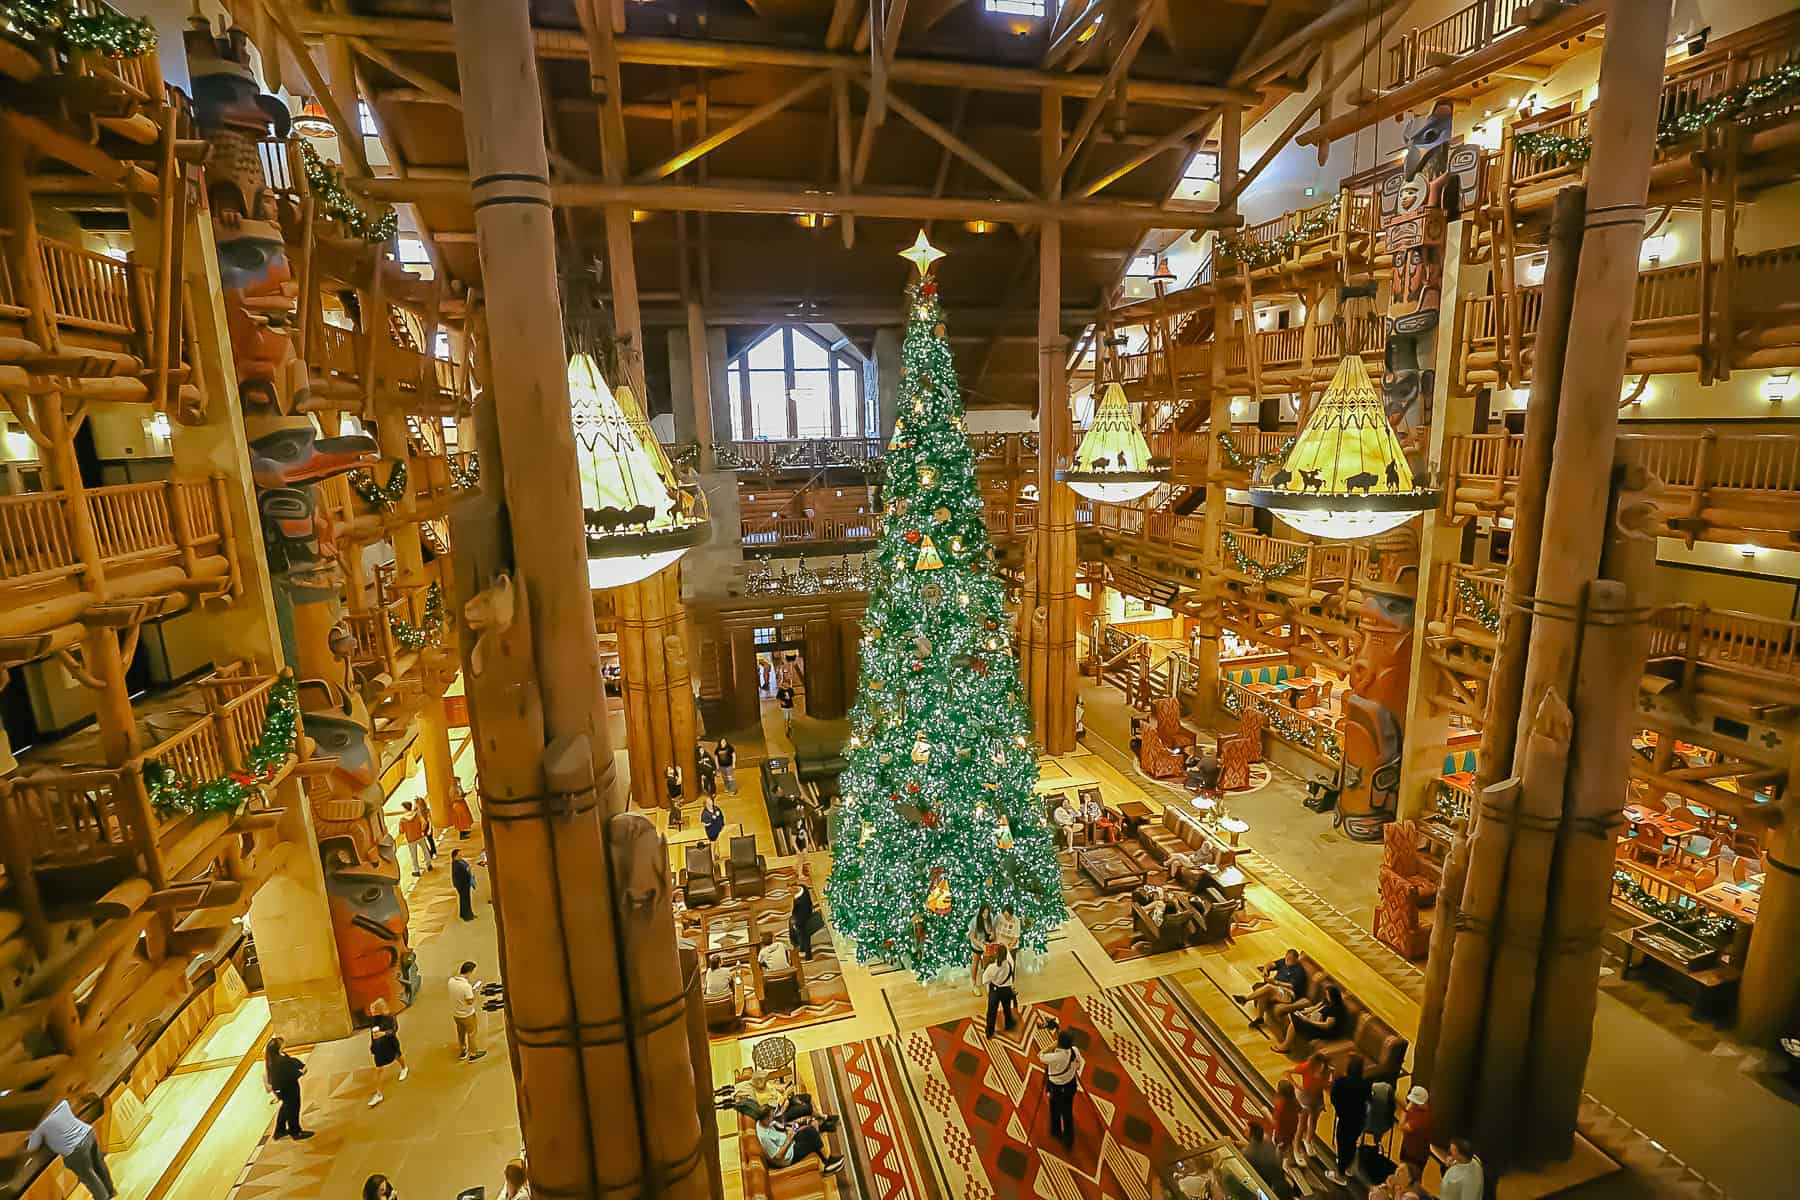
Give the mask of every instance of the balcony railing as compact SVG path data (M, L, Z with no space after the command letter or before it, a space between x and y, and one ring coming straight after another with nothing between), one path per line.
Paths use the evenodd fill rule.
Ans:
M1268 582L1296 586L1306 590L1327 584L1341 584L1350 577L1350 554L1348 545L1314 543L1259 534L1243 529L1225 530L1230 540L1225 550L1223 567L1227 573L1253 583ZM1241 566L1231 550L1233 544L1249 566Z
M827 437L745 442L714 442L713 457L723 471L779 471L826 467L853 467L872 462L881 457L881 438L831 438Z
M1676 605L1656 611L1651 621L1650 658L1682 658L1690 671L1696 665L1737 673L1749 673L1779 679L1791 687L1800 681L1800 624L1726 610L1713 610L1704 606Z
M1264 714L1266 731L1325 765L1336 767L1342 763L1342 748L1337 719L1313 717L1271 697L1258 694L1231 680L1222 678L1219 682L1221 706L1235 716L1253 708Z
M1413 29L1388 48L1389 63L1387 86L1391 89L1411 83L1422 73L1483 49L1505 37L1513 28L1514 0L1478 0L1431 25Z
M878 517L871 515L845 517L803 516L745 519L741 520L741 542L747 546L761 546L788 543L873 540L878 531Z
M99 552L97 565L104 571L142 566L160 559L177 560L191 575L199 557L235 553L223 536L218 480L160 481L88 489L84 495ZM86 570L70 518L68 495L59 491L0 497L0 594L44 586Z

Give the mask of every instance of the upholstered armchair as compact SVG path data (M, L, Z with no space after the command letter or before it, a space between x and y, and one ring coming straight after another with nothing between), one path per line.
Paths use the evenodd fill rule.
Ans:
M1406 958L1416 960L1427 955L1435 913L1435 902L1438 886L1423 863L1417 850L1418 832L1414 821L1392 822L1384 828L1384 856L1378 875L1378 899L1373 922L1373 931L1379 940Z
M684 893L686 905L689 909L717 905L724 896L717 877L709 843L699 843L688 846L686 852L686 866L682 873L681 883Z
M1150 710L1157 732L1167 746L1175 750L1181 750L1193 745L1198 741L1198 735L1183 724L1179 698L1165 697L1151 701Z
M1181 779L1185 773L1185 761L1182 754L1168 747L1155 724L1146 721L1140 728L1139 768L1155 779Z
M1178 949L1185 946L1193 917L1192 911L1184 904L1172 902L1167 905L1160 925L1152 920L1148 910L1142 905L1134 902L1132 907L1134 928L1138 936L1149 943L1149 954L1158 954Z
M799 971L799 964L796 960L785 970L765 972L763 978L763 1006L765 1013L790 1012L800 1007L804 1002L804 990Z
M733 897L739 899L763 895L766 887L766 862L764 857L757 852L754 836L732 836L727 869Z

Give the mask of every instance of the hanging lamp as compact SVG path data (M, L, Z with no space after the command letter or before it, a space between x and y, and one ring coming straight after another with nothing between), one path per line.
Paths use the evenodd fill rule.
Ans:
M1252 504L1268 509L1297 530L1327 539L1356 539L1384 532L1437 505L1439 492L1418 485L1361 356L1354 349L1343 357L1331 382L1279 469L1249 491Z
M586 536L589 583L595 589L614 588L642 580L672 564L707 536L708 522L703 493L681 487L645 423L627 387L615 397L590 354L576 353L569 360L567 371Z
M324 110L316 99L308 98L299 113L292 118L291 126L292 131L314 141L334 140L337 136L337 131Z
M1067 483L1076 493L1100 502L1121 503L1141 498L1169 479L1169 465L1152 461L1149 446L1119 382L1107 383L1090 426L1076 451L1072 468L1056 471L1056 478Z

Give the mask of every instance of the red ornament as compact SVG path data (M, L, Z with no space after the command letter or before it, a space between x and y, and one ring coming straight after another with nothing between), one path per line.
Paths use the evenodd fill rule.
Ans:
M920 823L927 828L937 828L939 824L939 818L935 812L928 811L923 816Z
M900 797L898 792L889 792L889 799L892 801L898 801Z
M921 789L921 785L915 781L907 783L907 789L909 793L917 794Z
M977 673L983 675L987 673L988 667L984 659L978 658L973 658L970 664L972 669Z
M915 673L923 669L923 664L915 660L911 665L911 668Z
M914 544L918 543L920 539L920 533L916 530L908 530L905 535L905 540L909 543Z
M921 294L925 296L935 296L937 293L937 286L934 281L927 280L921 287Z

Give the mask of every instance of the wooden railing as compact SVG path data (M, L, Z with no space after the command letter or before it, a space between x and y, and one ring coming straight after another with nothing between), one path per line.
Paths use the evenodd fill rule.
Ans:
M100 564L108 568L149 559L180 556L187 567L189 554L226 553L217 490L213 481L164 481L96 487L85 494ZM0 497L0 590L38 586L81 572L85 568L69 517L67 494L59 491Z
M714 444L714 454L721 468L728 470L756 470L803 469L864 464L880 458L884 446L879 438L821 438L741 441Z
M359 333L329 324L321 324L315 328L310 344L308 368L312 371L330 375L341 381L353 382L361 378L361 369L358 350Z
M31 772L28 768L0 782L0 802L10 810L6 815L10 833L20 845L9 853L9 860L41 867L81 864L103 856L127 854L138 839L134 834L132 820L122 806L118 772L104 770Z
M0 497L0 586L15 587L43 584L79 572L82 568L68 520L65 494L58 492Z
M1300 556L1300 563L1272 581L1297 584L1307 589L1326 582L1344 582L1350 574L1350 553L1347 545L1314 543L1268 536L1243 529L1230 529L1231 539L1248 560L1265 570L1280 570ZM1240 570L1228 546L1224 554L1224 570L1258 582L1257 574Z
M872 540L878 532L878 518L873 514L861 516L808 516L765 518L746 518L741 521L741 540L743 545L766 545L792 542Z
M170 486L162 481L95 488L87 493L97 542L102 559L110 564L174 551L177 547L170 523Z
M1014 506L999 506L989 504L984 509L984 522L991 536L998 537L1031 532L1036 526L1038 508L1037 504L1022 504ZM1079 507L1076 514L1077 524L1082 523Z
M1689 605L1675 605L1658 610L1651 619L1650 658L1683 658L1690 674L1695 664L1726 671L1747 672L1781 678L1791 684L1800 680L1800 623L1781 621L1740 612Z
M1474 0L1476 1L1429 26L1413 29L1388 48L1389 62L1387 87L1397 88L1410 83L1421 74L1451 59L1462 57L1485 48L1504 37L1512 28L1514 0Z
M39 240L39 256L54 316L61 325L109 334L132 334L136 329L136 315L132 295L132 267L107 256L46 238Z
M1219 680L1221 706L1235 716L1253 707L1264 714L1266 732L1286 742L1326 765L1335 766L1342 762L1342 748L1337 719L1315 718L1271 697L1258 694L1226 677Z
M1750 492L1785 493L1800 498L1800 436L1775 434L1759 435L1719 435L1709 429L1698 437L1688 435L1632 434L1619 436L1619 459L1641 465L1666 487L1690 488L1695 490L1732 489Z
M1439 589L1440 614L1446 625L1465 634L1474 634L1483 644L1494 639L1497 631L1486 624L1482 618L1480 605L1470 599L1469 594L1479 598L1496 614L1501 610L1505 581L1504 573L1499 569L1455 562L1448 566L1445 586Z
M85 73L106 75L124 85L139 101L154 102L161 98L162 82L157 71L151 69L151 54L115 57L101 52L82 52L75 56L76 66ZM100 0L69 0L69 9L73 15L117 19L121 14L117 8Z

